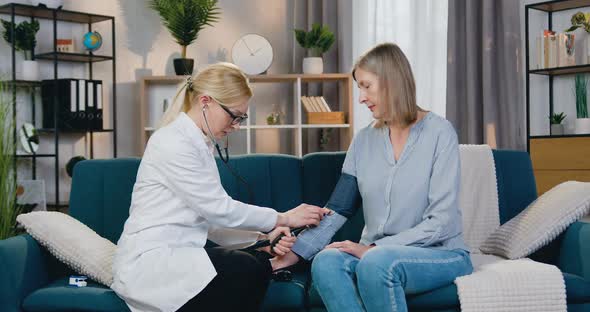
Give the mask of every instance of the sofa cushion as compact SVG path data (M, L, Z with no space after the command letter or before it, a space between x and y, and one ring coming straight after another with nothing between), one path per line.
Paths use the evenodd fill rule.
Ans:
M66 264L80 274L88 275L91 278L105 285L111 285L113 280L112 267L112 262L116 247L112 242L98 235L91 229L79 221L64 213L51 211L38 211L25 214L22 214L17 217L17 222L26 228L28 233L33 237L55 257Z
M485 253L493 254L510 259L518 259L527 256L552 241L572 223L590 212L590 183L569 181L557 185L537 199L518 215L495 230L483 243L479 249Z
M536 184L531 161L528 153L519 151L503 150L492 150L496 171L496 176L498 192L500 223L501 225L511 219L518 214L534 200L537 198Z
M36 290L26 297L23 303L23 309L28 312L53 312L76 311L129 311L125 303L109 288L89 280L87 287L80 287L68 286L68 278L61 278L40 289Z
M218 157L216 160L222 184L227 193L234 199L256 205L273 208L278 211L283 212L295 207L302 203L302 185L301 160L297 157L285 155L269 155L257 154L255 155L248 155L234 156L230 157L229 164L237 174L241 176L248 184L247 186L232 174L224 163ZM251 199L247 188L250 188L253 198Z
M69 210L70 215L90 227L100 235L114 243L118 241L123 229L123 225L128 217L132 191L141 159L131 158L129 159L89 160L78 163L73 176Z

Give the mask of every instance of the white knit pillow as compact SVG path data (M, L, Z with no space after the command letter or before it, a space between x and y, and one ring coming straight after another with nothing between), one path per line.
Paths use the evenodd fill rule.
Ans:
M516 259L526 257L552 241L572 223L586 215L590 212L590 183L568 181L558 185L542 195L518 215L501 226L488 237L480 247L481 252L502 256L509 259Z
M116 245L104 238L100 236L86 225L66 214L58 212L39 211L18 215L17 222L21 224L31 236L37 240L40 244L48 249L51 254L74 270L79 274L86 275L92 279L105 285L110 286L113 280L112 268L113 257L116 249Z

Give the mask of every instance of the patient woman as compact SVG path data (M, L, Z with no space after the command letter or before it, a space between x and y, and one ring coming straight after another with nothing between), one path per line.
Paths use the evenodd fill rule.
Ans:
M294 252L307 259L323 248L313 259L312 272L315 286L329 311L408 311L405 295L426 292L453 282L455 278L472 272L468 249L463 240L461 215L458 205L460 170L457 136L451 124L443 118L420 108L416 102L415 82L408 60L396 44L379 44L365 54L356 62L352 73L360 91L359 102L367 106L376 121L357 134L348 150L342 169L343 176L352 176L356 183L353 188L359 192L362 202L365 224L360 243L348 241L335 242L325 246L332 236L353 212L341 211L325 218L317 228L302 233L293 247ZM286 257L288 265L297 262L297 256L290 252ZM338 198L347 194L332 194Z
M161 128L150 138L140 165L133 191L129 216L118 244L113 266L114 280L112 288L127 304L132 311L258 311L277 260L269 261L270 256L264 256L261 251L247 252L225 248L204 248L207 239L222 245L247 244L266 236L260 232L271 231L268 236L271 240L280 233L287 234L272 251L280 257L290 250L294 241L287 228L318 224L328 209L307 205L302 205L285 213L278 213L272 209L246 204L232 199L223 189L214 157L213 143L239 129L239 124L247 118L248 102L253 94L246 77L235 65L220 63L208 67L182 85L174 103L165 114Z

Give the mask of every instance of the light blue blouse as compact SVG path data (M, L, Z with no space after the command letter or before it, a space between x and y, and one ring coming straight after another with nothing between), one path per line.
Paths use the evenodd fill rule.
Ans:
M462 220L459 208L460 164L457 135L452 125L445 119L429 111L426 116L411 127L409 136L397 162L394 156L394 149L389 138L389 127L375 128L371 125L363 129L355 136L344 161L342 172L356 177L363 204L363 211L365 223L360 242L365 245L401 245L425 247L448 250L457 249L469 250L462 238ZM336 220L342 216L324 218L319 228L302 232L292 250L307 259L325 246L343 222Z

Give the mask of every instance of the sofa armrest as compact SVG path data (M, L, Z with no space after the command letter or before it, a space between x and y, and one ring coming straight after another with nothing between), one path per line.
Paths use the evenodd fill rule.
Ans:
M557 265L562 272L574 274L582 277L590 281L590 223L582 222L575 222L568 227L564 234L560 245Z
M49 277L46 258L49 254L29 235L21 235L0 241L0 306L3 312L14 312L21 311L21 305L24 298L34 290L48 283Z

